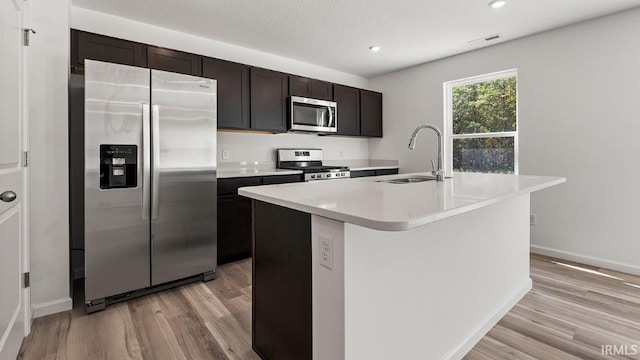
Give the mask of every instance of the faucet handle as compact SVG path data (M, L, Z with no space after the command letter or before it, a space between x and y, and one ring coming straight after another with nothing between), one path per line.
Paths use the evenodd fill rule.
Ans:
M436 171L435 165L433 160L431 160L432 170L432 172L431 172L433 176L436 176L436 180L439 181L444 181L445 178L444 173L445 172L440 169L437 169Z

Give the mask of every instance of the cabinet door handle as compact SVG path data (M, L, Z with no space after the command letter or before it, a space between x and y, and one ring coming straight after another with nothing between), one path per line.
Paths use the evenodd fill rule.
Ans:
M6 191L0 194L0 200L2 200L4 202L11 202L15 200L17 196L15 192L11 191Z

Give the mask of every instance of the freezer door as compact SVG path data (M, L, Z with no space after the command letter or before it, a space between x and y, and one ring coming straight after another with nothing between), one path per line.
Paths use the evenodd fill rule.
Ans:
M150 167L149 158L145 159L144 147L149 147L150 70L88 60L85 63L84 167L85 267L85 299L90 301L150 286L150 219L148 206L150 189L144 169Z
M152 174L152 256L152 285L159 284L215 270L217 261L216 186L216 81L161 71L152 70Z

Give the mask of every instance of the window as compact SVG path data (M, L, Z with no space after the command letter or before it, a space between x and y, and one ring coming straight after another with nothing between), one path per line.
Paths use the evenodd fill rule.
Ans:
M513 69L445 83L445 132L447 173L453 172L518 173L517 90L517 70Z

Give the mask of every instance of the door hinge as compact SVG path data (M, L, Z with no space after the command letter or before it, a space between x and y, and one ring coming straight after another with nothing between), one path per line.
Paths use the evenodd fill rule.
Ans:
M25 272L27 273L23 273L23 282L24 288L29 288L30 286L30 272Z
M23 42L24 46L30 46L30 34L36 34L36 31L32 29L23 29L24 34L24 38Z
M27 167L29 166L29 162L30 158L29 151L24 151L23 154L23 167Z

